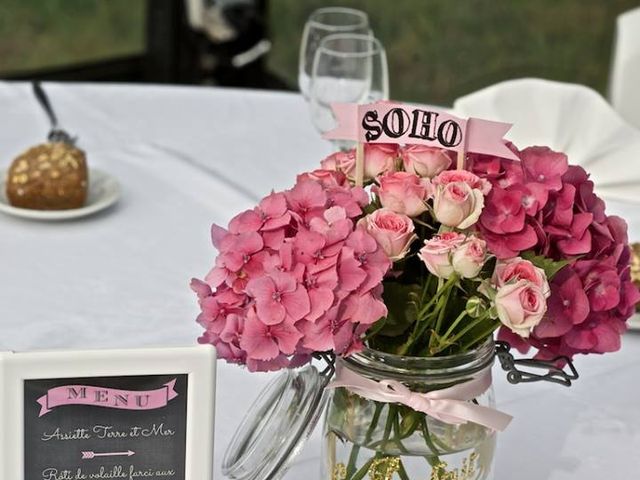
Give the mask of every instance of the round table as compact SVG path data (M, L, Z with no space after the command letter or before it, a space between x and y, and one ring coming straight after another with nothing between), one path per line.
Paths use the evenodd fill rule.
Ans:
M45 84L63 127L79 137L79 146L87 151L89 163L118 177L123 193L116 207L84 220L56 223L38 222L0 216L0 350L17 350L193 344L201 329L194 322L198 308L188 285L191 277L203 277L216 256L209 239L210 223L225 224L236 213L251 206L270 190L288 188L300 171L314 169L331 148L311 126L305 101L297 94L200 87L183 87L77 84ZM576 364L582 376L571 389L551 384L509 385L497 366L494 370L498 407L516 417L506 432L499 437L495 471L496 480L597 480L635 477L640 449L640 388L634 379L640 371L640 336L628 332L619 353L578 358ZM49 124L26 83L0 83L0 168L5 169L18 153L45 138ZM218 478L223 451L249 404L273 374L250 374L237 366L218 363L215 468ZM285 478L319 478L320 435L317 430ZM609 202L608 211L629 219L631 240L640 239L640 213L634 205Z

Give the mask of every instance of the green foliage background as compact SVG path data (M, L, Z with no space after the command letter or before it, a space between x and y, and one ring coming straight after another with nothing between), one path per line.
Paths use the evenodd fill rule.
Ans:
M638 0L279 0L269 0L270 29L274 46L269 58L269 67L295 87L297 82L298 47L305 19L315 8L337 4L362 9L369 13L375 33L387 48L391 71L391 94L394 99L449 104L458 96L505 79L532 76L582 83L605 93L616 15L640 5ZM63 65L75 62L107 58L140 52L144 47L145 0L1 0L0 5L0 73Z
M298 47L304 21L315 8L338 4L361 9L368 12L375 33L386 47L391 71L391 98L447 105L461 95L506 79L532 76L586 84L604 93L606 89L616 17L621 13L640 5L639 0L343 0L337 1L315 0L273 0L271 11L274 45L270 63L274 71L285 74L288 80L295 84L297 76Z

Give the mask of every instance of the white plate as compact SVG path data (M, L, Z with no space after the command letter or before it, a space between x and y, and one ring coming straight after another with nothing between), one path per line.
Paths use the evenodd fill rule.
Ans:
M6 190L5 181L0 182L0 211L13 216L37 220L52 221L73 219L88 216L103 210L111 206L118 200L120 193L119 185L116 179L108 173L98 169L91 169L89 173L89 182L88 195L86 203L83 207L74 209L58 210L40 210L20 208L10 205L6 196Z

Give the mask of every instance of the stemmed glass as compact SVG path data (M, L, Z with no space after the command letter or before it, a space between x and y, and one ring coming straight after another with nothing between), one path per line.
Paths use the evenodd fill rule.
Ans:
M389 91L387 58L384 48L378 40L367 34L336 34L325 37L315 53L309 90L310 109L313 123L322 134L335 127L336 123L330 105L334 103L357 103L362 104L388 99ZM344 148L348 145L344 142L334 142L337 147Z
M333 34L353 33L358 34L370 34L369 22L367 14L359 10L340 7L328 7L315 10L309 17L305 25L301 45L299 63L299 87L305 98L309 99L309 87L316 50L324 38Z

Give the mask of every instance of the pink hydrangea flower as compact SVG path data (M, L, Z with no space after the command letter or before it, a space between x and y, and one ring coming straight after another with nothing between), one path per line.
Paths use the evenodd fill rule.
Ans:
M192 285L202 309L197 321L205 330L198 341L216 346L219 356L231 362L244 364L251 370L268 371L305 364L317 350L331 350L341 354L348 354L362 347L361 337L368 326L387 314L381 295L381 281L391 266L389 260L374 238L361 228L356 228L354 220L362 215L362 209L369 201L366 191L347 184L343 173L323 169L298 176L296 186L284 192L275 192L264 198L256 208L243 212L232 219L227 229L212 226L212 242L219 252L215 265L204 281L193 280Z
M519 151L511 144L510 149L521 158L522 163L479 155L470 155L470 170L491 182L494 187L486 200L486 205L477 225L479 232L487 242L490 251L500 259L509 259L526 250L556 260L569 260L569 264L551 280L547 314L535 328L526 342L519 341L506 329L501 330L499 337L508 340L522 351L531 346L538 348L538 357L548 359L560 355L572 356L577 353L601 353L619 348L620 338L626 321L633 312L633 305L640 300L640 294L629 278L629 250L627 245L626 224L619 218L606 216L604 204L593 192L593 185L583 167L568 165L566 156L545 147L532 147Z

